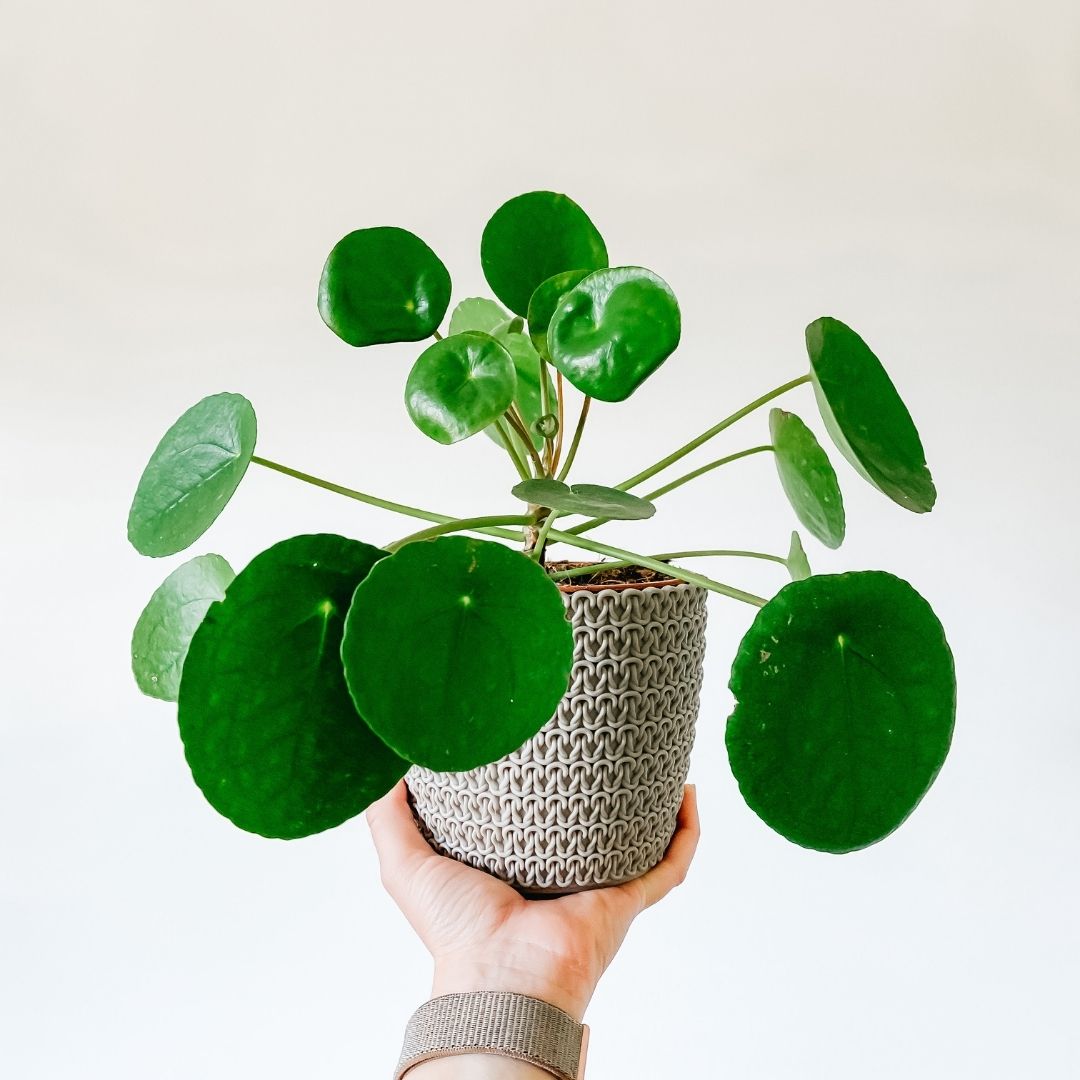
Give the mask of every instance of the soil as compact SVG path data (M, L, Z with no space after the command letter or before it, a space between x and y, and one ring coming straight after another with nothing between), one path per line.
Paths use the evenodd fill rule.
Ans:
M559 579L556 583L562 587L610 586L615 585L644 584L654 584L673 580L670 576L651 569L637 566L621 566L608 569L600 569L592 574ZM545 562L545 570L552 572L591 565L589 561L575 561Z

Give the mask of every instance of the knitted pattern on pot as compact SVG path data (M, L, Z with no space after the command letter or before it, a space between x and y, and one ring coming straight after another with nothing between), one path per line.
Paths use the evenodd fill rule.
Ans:
M438 773L416 766L405 777L421 830L436 850L494 874L526 892L559 893L619 883L639 876L660 861L672 835L688 769L700 696L706 615L706 590L683 583L639 588L563 591L574 634L574 659L569 688L555 715L536 736L512 754L490 765L460 773Z

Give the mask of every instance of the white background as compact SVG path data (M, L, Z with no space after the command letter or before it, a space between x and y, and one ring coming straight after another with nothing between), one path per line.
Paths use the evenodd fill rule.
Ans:
M684 346L629 404L596 410L577 478L614 483L806 367L801 329L822 313L850 321L881 354L919 424L941 496L929 518L906 514L861 482L837 455L851 537L839 553L809 548L816 570L883 567L909 578L939 611L956 653L961 697L953 753L933 790L899 834L866 852L838 858L798 850L772 833L742 805L722 752L728 663L753 611L730 601L712 606L706 686L695 763L705 834L689 883L636 925L593 1003L591 1079L690 1075L760 1079L1077 1077L1078 823L1076 411L1080 330L1080 8L1066 0L779 3L193 3L0 1L0 385L3 540L0 789L0 1072L14 1080L53 1078L344 1078L388 1076L407 1014L427 995L427 957L381 890L363 820L292 845L245 835L214 814L189 780L170 706L139 697L128 672L129 631L148 594L181 559L142 560L125 542L126 507L145 459L174 417L206 393L238 390L255 403L264 455L381 494L451 512L500 512L512 475L485 439L442 449L412 429L399 400L413 345L354 352L321 326L314 304L319 268L332 243L351 228L394 223L422 234L452 269L456 300L483 289L477 246L484 221L505 198L538 187L566 191L593 215L616 261L650 265L671 283L684 307ZM782 551L792 523L769 460L761 455L667 497L656 520L608 533L649 550L719 545ZM329 529L384 543L411 525L254 468L221 520L194 550L222 552L237 566L285 535ZM726 563L711 572L759 592L780 587L776 567ZM717 440L715 456L764 440L764 413ZM806 387L784 399L821 431Z

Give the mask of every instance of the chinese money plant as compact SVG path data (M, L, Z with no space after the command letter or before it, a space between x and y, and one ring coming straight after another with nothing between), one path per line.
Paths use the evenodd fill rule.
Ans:
M936 494L916 427L883 366L859 334L836 318L820 317L805 329L808 368L622 481L572 474L590 410L626 400L677 350L681 312L670 286L650 269L610 264L605 242L585 211L564 195L540 191L513 198L498 209L483 230L479 257L494 298L464 298L451 310L451 275L426 242L400 227L372 227L348 233L333 247L322 270L317 306L324 322L346 345L363 350L387 342L423 342L405 379L404 407L422 433L446 446L483 433L514 472L487 515L461 518L344 487L256 455L256 416L248 399L220 392L190 407L163 436L139 480L127 523L130 542L143 555L165 558L191 546L211 526L252 464L424 523L424 527L382 547L336 535L298 535L267 548L236 575L219 554L201 554L175 569L153 595L133 632L133 667L140 689L177 703L180 733L195 781L213 807L241 828L270 837L296 838L337 826L389 790L414 762L438 771L470 769L512 752L545 725L567 688L573 641L557 583L619 566L697 584L755 609L734 661L726 742L731 767L747 803L767 824L797 845L839 853L873 844L898 827L928 790L948 753L956 705L953 661L939 620L913 586L882 570L813 575L797 532L785 556L705 547L658 553L631 551L598 538L605 522L649 518L666 493L748 455L770 453L795 517L814 539L835 550L845 538L845 511L834 468L811 429L793 412L771 408L767 438L648 489L648 482L773 400L808 382L830 439L859 475L900 507L919 514L932 510ZM742 557L771 559L791 578L770 598L758 597L684 564ZM591 563L546 563L544 554L555 544L594 556Z

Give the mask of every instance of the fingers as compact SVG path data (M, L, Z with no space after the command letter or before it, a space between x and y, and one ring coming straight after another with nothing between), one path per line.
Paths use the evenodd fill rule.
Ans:
M643 896L643 908L651 907L685 880L700 837L700 826L695 785L686 785L682 804L677 818L676 831L661 862L636 881Z
M405 783L401 780L389 793L368 808L366 815L378 856L384 886L394 895L398 886L416 866L418 861L436 856L419 831L408 803Z

